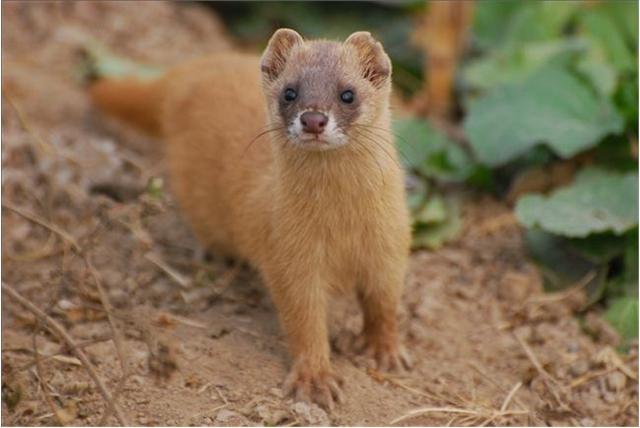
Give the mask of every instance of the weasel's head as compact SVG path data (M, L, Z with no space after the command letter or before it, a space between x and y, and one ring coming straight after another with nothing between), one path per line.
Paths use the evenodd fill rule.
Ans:
M381 44L367 32L355 32L342 43L320 40L307 42L295 31L288 29L278 29L272 37L261 59L262 78L270 118L269 129L278 129L280 138L275 139L307 150L326 150L343 146L349 142L349 136L367 132L365 126L376 126L381 116L388 113L388 105L391 83L391 63Z

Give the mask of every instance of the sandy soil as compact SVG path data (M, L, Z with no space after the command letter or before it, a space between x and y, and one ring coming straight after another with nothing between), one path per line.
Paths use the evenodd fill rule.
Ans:
M329 415L317 407L283 397L280 387L289 362L274 310L257 276L246 267L212 257L202 261L195 240L181 220L167 187L158 144L99 116L90 106L77 77L78 49L91 36L121 56L156 64L169 65L203 53L233 48L219 20L208 10L196 6L159 3L89 3L24 4L3 2L2 189L2 281L60 324L75 343L71 346L2 290L2 425L95 425L118 422L113 407L109 406L72 346L81 349L115 402L119 417L132 425L386 425L416 409L422 409L397 425L638 425L638 345L622 355L613 351L620 340L595 313L576 315L585 299L579 289L555 295L542 294L540 275L524 255L520 231L508 207L487 197L471 196L464 210L466 229L457 241L436 252L414 253L403 304L402 325L416 366L411 372L391 376L371 369L348 349L362 322L351 299L337 301L332 310L332 338L336 366L346 379L346 402Z

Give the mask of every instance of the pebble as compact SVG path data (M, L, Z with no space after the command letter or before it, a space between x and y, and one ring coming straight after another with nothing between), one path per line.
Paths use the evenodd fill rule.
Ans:
M329 418L326 412L315 404L310 404L303 402L297 402L292 405L292 409L295 414L299 417L307 424L317 426L328 426L330 422Z
M594 422L593 419L586 417L579 420L580 424L580 425L584 427L590 427L594 426Z
M246 426L249 422L244 416L237 412L226 409L221 409L216 416L214 425L237 426Z
M572 376L577 377L578 377L584 374L588 371L589 367L589 365L587 361L580 359L576 361L571 365L569 370Z
M624 389L626 385L626 376L622 373L618 371L611 372L606 378L606 385L609 390L613 391L618 392Z
M280 422L284 420L288 417L288 413L281 409L272 409L266 405L263 404L256 406L255 411L266 426L277 426Z

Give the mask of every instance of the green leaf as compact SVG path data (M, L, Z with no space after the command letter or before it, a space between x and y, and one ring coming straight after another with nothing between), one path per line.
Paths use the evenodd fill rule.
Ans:
M463 79L474 90L486 91L502 84L521 82L542 66L550 63L562 65L567 64L580 53L586 51L588 44L586 39L570 38L539 42L532 42L521 45L515 45L507 49L494 50L479 59L471 60L463 70Z
M522 155L537 144L545 143L557 154L563 158L568 158L579 152L594 146L607 134L622 132L623 121L609 101L598 96L566 70L553 66L543 68L521 83L503 86L471 104L464 125L470 143L480 162L493 167L502 165Z
M608 97L612 95L616 87L618 75L616 69L600 55L596 54L592 49L587 55L580 59L576 65L576 70L590 80L597 91L604 96Z
M581 21L584 26L584 30L602 50L615 68L622 71L627 70L632 70L637 62L636 52L631 46L627 44L624 38L624 34L613 19L602 11L595 9L584 14Z
M443 222L446 220L448 214L444 199L439 195L434 195L425 203L423 207L416 211L414 215L414 221L416 224L425 225Z
M638 173L621 174L593 168L589 168L582 171L571 185L561 188L547 197L540 195L527 195L518 200L515 212L520 222L527 227L539 227L546 231L568 237L585 237L590 234L611 231L619 235L638 225Z
M164 180L160 177L151 177L147 184L146 192L152 197L157 199L161 199L164 194Z
M412 248L423 248L436 249L440 247L448 241L455 238L461 230L462 226L462 222L459 205L457 201L450 199L446 201L446 217L441 222L428 224L420 223L414 224L414 228Z
M412 174L408 174L406 178L407 204L411 212L415 212L424 205L429 191L429 185L425 179L416 176Z
M504 40L508 28L504 24L510 21L522 6L521 2L517 0L506 0L504 1L490 1L478 2L475 6L476 10L474 14L473 31L473 36L477 44L483 48L489 48L497 46Z
M624 338L629 339L638 338L638 318L639 314L638 301L638 297L620 297L611 302L606 312L605 317L611 324Z
M413 118L394 121L394 131L397 137L397 146L405 166L417 172L426 177L438 179L444 181L463 181L473 173L476 166L468 155L460 146L432 127L422 119Z
M572 18L580 6L579 2L555 2L537 1L523 4L520 1L520 7L517 13L513 17L508 24L508 33L506 39L512 43L516 43L530 41L539 41L552 39L561 36Z
M482 48L494 48L503 46L507 44L519 44L524 42L548 40L560 36L580 5L575 2L523 2L519 0L502 0L500 1L483 1L477 3L473 26L473 36L478 45Z
M126 58L116 56L105 47L93 39L89 39L85 44L84 50L85 58L78 71L84 77L103 77L120 78L128 76L134 76L140 79L145 80L157 78L165 72L162 68L143 64Z
M418 170L427 157L431 150L429 146L435 138L438 138L426 121L416 118L404 119L393 121L393 130L397 137L396 144L402 160L405 166L414 170Z

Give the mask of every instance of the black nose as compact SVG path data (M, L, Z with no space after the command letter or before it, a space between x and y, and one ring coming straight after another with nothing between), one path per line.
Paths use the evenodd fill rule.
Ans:
M304 132L316 134L320 134L323 132L328 120L327 116L322 113L313 111L309 111L302 114L300 118L301 123L303 127Z

